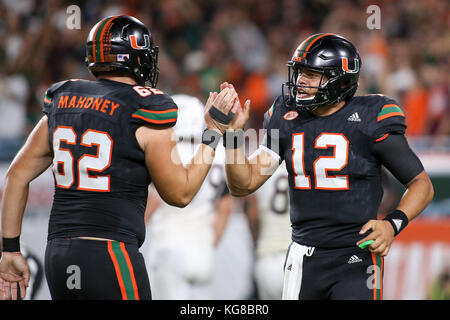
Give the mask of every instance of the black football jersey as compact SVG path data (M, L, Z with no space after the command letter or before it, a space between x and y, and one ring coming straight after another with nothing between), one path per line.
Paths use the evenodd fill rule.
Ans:
M377 213L383 194L381 182L381 164L374 154L372 149L375 143L382 140L389 133L404 134L406 129L404 114L396 102L382 95L354 96L343 108L331 115L320 117L308 112L286 107L280 95L265 115L264 125L266 132L265 146L278 154L286 163L289 178L291 210L292 239L300 244L328 248L355 246L356 242L364 237L358 234L362 226L371 219L377 219Z
M54 153L53 172L55 183L55 194L49 222L48 239L59 237L89 236L107 238L142 245L145 235L144 213L147 197L147 189L152 180L146 167L144 153L139 147L135 134L136 129L146 124L172 126L176 124L178 108L171 98L158 89L126 84L109 80L101 79L97 81L77 80L69 80L54 84L46 92L43 111L48 116L49 136L49 144Z

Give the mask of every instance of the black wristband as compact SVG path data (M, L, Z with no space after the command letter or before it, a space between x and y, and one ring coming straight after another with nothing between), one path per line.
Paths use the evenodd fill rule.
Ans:
M202 144L205 144L209 146L215 150L216 149L221 137L221 134L214 130L210 129L205 129L202 135Z
M394 229L395 235L396 237L408 224L409 220L405 213L400 210L394 210L394 211L387 215L383 220L389 221Z
M20 236L18 236L14 238L2 238L2 251L5 252L20 252Z
M244 144L245 139L244 138L244 132L241 128L240 130L234 131L226 131L224 135L223 136L223 146L227 149L236 149L240 147Z
M229 124L233 118L235 114L230 111L227 115L218 109L213 105L212 105L208 112L213 119L222 124Z

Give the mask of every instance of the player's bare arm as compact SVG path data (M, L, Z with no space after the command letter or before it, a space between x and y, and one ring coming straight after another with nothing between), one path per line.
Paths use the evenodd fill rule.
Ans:
M225 166L228 186L232 195L238 197L247 196L255 191L268 180L271 175L279 166L279 162L271 155L267 152L261 149L257 150L247 158L243 147L236 149L231 149L226 151L226 157L227 161Z
M12 239L20 236L22 221L28 195L29 183L37 177L49 167L52 162L52 153L49 146L48 139L48 127L47 118L45 115L33 130L25 144L14 159L7 172L4 195L4 200L2 204L2 238ZM19 284L21 291L21 297L24 299L29 280L29 271L28 266L24 258L19 251L15 252L3 252L0 264L0 276L5 299L17 299L17 287Z
M139 145L145 153L147 167L151 175L156 189L163 200L169 204L180 207L185 207L192 199L199 189L206 176L214 158L215 150L206 144L201 144L188 166L184 166L181 161L176 148L176 142L173 138L174 133L172 128L164 128L148 126L143 126L136 131L136 135ZM221 134L228 128L228 125L219 124L208 115L209 108L213 105L222 112L226 114L235 110L237 106L234 102L236 97L234 92L226 88L217 95L211 95L205 109L205 118L207 129L213 130ZM156 151L158 156L154 156Z
M426 206L430 203L434 196L434 189L430 179L426 171L422 171L420 174L415 177L412 181L407 184L407 189L405 193L398 206L398 209L403 211L407 216L409 221L413 220L416 217L424 210Z
M15 157L7 172L4 196L4 200L2 206L2 236L8 238L16 237L20 235L21 223L26 203L29 183L47 169L52 162L52 153L50 150L48 139L48 129L47 118L45 115L33 130L25 144Z

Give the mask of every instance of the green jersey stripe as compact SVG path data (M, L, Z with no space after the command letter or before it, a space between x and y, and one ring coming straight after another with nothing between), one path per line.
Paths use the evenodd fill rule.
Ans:
M381 116L383 116L390 113L397 112L404 114L401 108L397 106L393 105L392 106L386 107L385 107L378 113L378 117Z
M135 115L146 118L152 120L156 120L160 121L161 120L176 119L178 115L178 111L170 111L158 113L147 111L141 109L137 111L133 114Z

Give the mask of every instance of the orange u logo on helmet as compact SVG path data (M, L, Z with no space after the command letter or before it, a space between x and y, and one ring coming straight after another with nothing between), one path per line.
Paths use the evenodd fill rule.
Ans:
M345 72L350 73L358 73L359 71L359 59L354 59L354 68L353 70L349 69L348 63L348 59L347 57L343 57L342 60L342 68Z
M135 49L140 50L149 49L150 47L150 41L148 33L143 35L145 42L146 43L142 46L138 45L137 40L135 35L129 35L130 43L132 48Z

